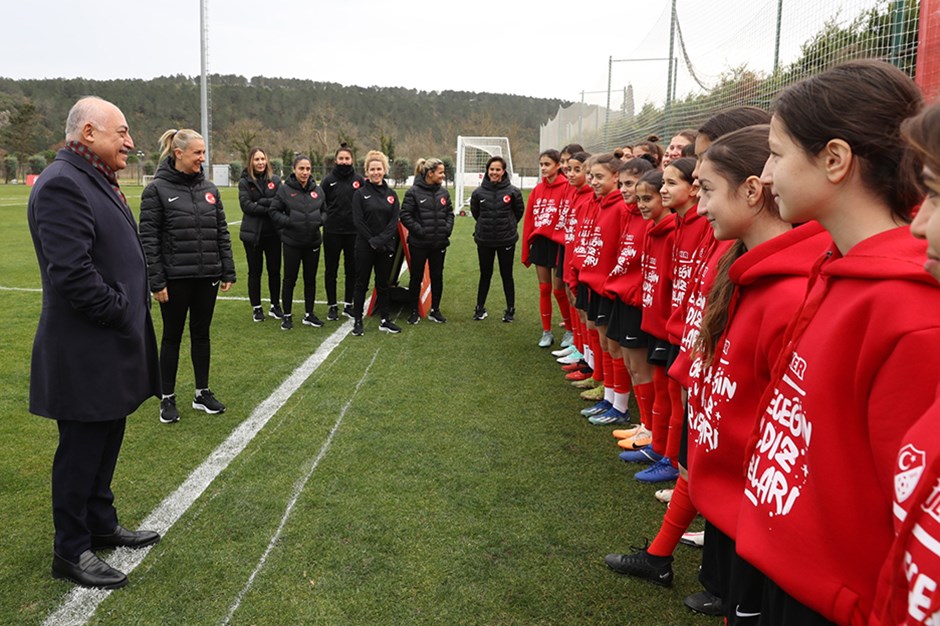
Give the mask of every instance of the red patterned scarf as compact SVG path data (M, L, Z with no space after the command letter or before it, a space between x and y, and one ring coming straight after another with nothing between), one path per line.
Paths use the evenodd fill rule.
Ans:
M103 174L121 200L125 207L129 208L126 198L121 190L117 180L116 173L94 153L84 144L75 140L67 142L65 147L69 150L85 159L97 170Z

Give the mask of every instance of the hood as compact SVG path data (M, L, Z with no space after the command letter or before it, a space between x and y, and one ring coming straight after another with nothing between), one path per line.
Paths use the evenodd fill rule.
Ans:
M855 246L844 256L840 256L834 245L830 248L832 256L821 266L821 273L835 277L846 277L871 280L880 280L888 278L908 280L936 286L936 280L923 269L926 258L927 241L913 239L909 226L903 226L878 234L863 241Z
M166 156L160 163L155 174L155 178L163 179L176 184L191 186L204 180L204 174L202 168L199 173L189 174L181 172L175 168L175 159L171 156Z
M817 222L813 221L792 229L753 248L736 260L729 269L729 276L736 285L747 285L767 276L808 276L816 262L833 244L828 232Z
M291 173L287 180L283 183L292 188L302 191L306 191L314 189L317 186L314 179L312 175L307 183L306 187L301 184L294 173Z
M423 177L417 177L416 175L414 182L414 186L419 187L432 193L436 193L441 187L441 184L431 184L427 183Z

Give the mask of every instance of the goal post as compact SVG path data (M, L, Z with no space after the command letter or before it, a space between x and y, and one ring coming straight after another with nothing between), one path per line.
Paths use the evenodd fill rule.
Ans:
M457 136L457 168L455 178L455 195L454 202L455 210L462 213L469 204L470 197L474 189L480 185L485 175L486 162L493 156L502 156L507 162L507 175L512 178L513 172L509 141L507 137L473 137Z

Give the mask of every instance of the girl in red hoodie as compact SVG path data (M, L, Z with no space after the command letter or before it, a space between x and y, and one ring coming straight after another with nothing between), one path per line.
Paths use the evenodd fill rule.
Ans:
M766 575L759 624L865 624L871 615L877 578L894 537L890 496L894 489L894 467L901 437L933 401L940 364L940 319L928 313L940 307L940 289L922 270L926 246L909 236L910 211L921 199L915 173L905 166L911 149L896 140L901 122L919 110L922 98L915 84L903 72L884 62L867 60L844 63L787 88L778 96L770 133L770 155L762 181L771 185L782 217L791 224L817 220L832 236L833 245L812 270L804 302L787 329L780 357L772 370L769 386L759 405L760 417L747 451L744 497L737 521L737 553Z
M553 269L556 265L558 256L558 241L552 238L564 237L556 228L560 210L568 192L568 182L565 176L561 175L561 156L557 150L551 149L540 153L539 164L542 179L531 192L524 217L521 261L526 266L535 265L538 279L540 296L539 305L543 332L539 342L539 347L549 347L554 341L551 329L552 307L552 283Z
M940 394L926 412L902 438L894 467L893 509L896 538L882 572L875 604L876 610L872 625L893 626L900 625L925 626L940 622L940 437L936 436L940 428ZM927 194L911 226L911 233L928 244L925 269L935 279L940 281L940 177L940 103L936 103L919 115L906 121L901 132L924 160L923 177Z

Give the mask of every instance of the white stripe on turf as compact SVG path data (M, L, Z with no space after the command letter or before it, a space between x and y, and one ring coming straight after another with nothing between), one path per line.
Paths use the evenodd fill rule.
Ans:
M222 471L238 456L274 415L312 374L317 370L352 329L352 320L347 320L323 342L311 356L303 363L231 433L229 437L213 451L203 463L193 471L180 487L155 508L139 527L156 531L163 535L174 525ZM79 626L87 623L93 615L98 605L110 595L111 591L76 587L65 596L61 605L45 619L44 626ZM137 550L122 548L115 550L108 560L112 566L126 573L132 572L143 560L152 548L148 547Z
M256 576L263 568L269 555L278 541L296 503L312 475L327 452L348 410L351 406L377 357L378 349L356 385L352 395L342 408L335 423L317 454L312 460L309 468L305 474L295 485L294 491L275 533L272 537L267 547L243 588L232 603L222 625L227 625L237 611L244 597L251 588Z

